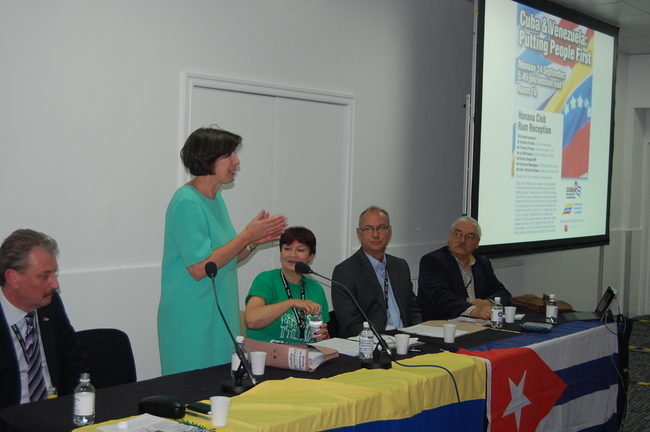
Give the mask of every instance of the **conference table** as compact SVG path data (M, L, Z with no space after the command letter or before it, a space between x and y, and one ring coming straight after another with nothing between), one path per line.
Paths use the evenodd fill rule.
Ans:
M435 424L443 430L484 430L489 423L497 430L507 430L495 427L505 419L526 424L530 410L542 406L545 412L564 425L582 421L571 414L580 404L597 402L598 407L606 407L601 415L606 417L601 430L607 431L618 425L616 400L618 390L617 375L610 365L618 363L618 355L612 347L618 343L616 331L597 322L581 322L565 324L561 322L548 333L525 333L515 324L506 324L503 330L487 329L458 337L453 344L446 344L440 339L419 336L421 353L413 352L397 357L398 363L388 370L367 370L361 368L359 359L341 355L322 364L312 373L268 367L255 388L233 399L228 425L217 430L247 431L260 430L339 430L344 431L427 430ZM185 403L208 400L211 396L224 395L220 384L230 376L230 365L221 365L97 390L95 424L79 431L93 431L106 422L138 416L138 401L152 395L174 396ZM72 431L72 395L0 409L0 432ZM533 356L535 361L528 372L528 382L553 384L548 376L558 377L553 400L538 401L531 397L518 400L515 407L503 407L516 399L502 395L504 373L513 370L512 363L499 363L509 358L516 364L525 365ZM548 355L556 348L563 351L579 350L587 367L575 364L565 369L562 363L570 360L559 352L556 360L548 360ZM536 378L540 357L550 364L545 375ZM604 376L607 382L595 388L581 389ZM211 428L209 421L186 416L187 420ZM508 353L502 358L490 359L489 354L503 351ZM543 317L527 312L527 319L539 320ZM582 369L590 372L577 378L573 375ZM602 370L600 376L591 374L595 369ZM513 385L523 387L524 383L517 381ZM571 409L561 409L566 402ZM538 422L550 420L533 418ZM598 396L589 399L591 392Z

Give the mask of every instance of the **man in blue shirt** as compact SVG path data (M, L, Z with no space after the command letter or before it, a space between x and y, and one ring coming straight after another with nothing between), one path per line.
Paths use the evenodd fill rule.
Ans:
M420 323L422 318L416 302L408 264L406 260L384 253L392 235L389 214L384 210L375 206L371 206L360 214L357 235L362 247L353 255L335 267L332 279L348 288L368 317L380 332L413 325ZM339 325L339 337L347 337L358 335L362 329L364 318L357 310L348 293L337 285L332 284L332 298L333 306Z

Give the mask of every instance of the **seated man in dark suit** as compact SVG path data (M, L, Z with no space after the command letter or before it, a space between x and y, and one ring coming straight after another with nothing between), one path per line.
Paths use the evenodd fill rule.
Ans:
M57 290L59 286L57 278L58 265L56 258L58 251L57 242L50 237L32 230L17 230L5 239L0 249L0 408L47 398L47 388L56 388L58 395L73 394L82 372L87 372L87 357L76 337L75 332L70 324Z
M455 221L451 228L448 245L427 254L421 257L418 284L418 304L421 309L424 320L444 319L453 317L464 316L483 319L490 319L495 297L500 297L502 306L508 305L512 296L497 278L488 259L475 253L481 239L481 230L477 221L469 216L464 216Z
M362 246L356 253L335 267L332 278L349 289L365 313L380 332L393 329L417 324L422 321L413 290L409 266L405 260L386 254L385 251L392 234L389 216L385 210L372 206L360 214L357 234ZM332 302L340 326L339 336L344 338L357 335L361 332L364 319L355 307L347 292L335 284L332 284Z

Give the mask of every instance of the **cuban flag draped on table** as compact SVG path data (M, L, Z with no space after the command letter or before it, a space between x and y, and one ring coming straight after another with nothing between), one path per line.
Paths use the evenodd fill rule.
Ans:
M599 322L574 322L554 327L548 334L533 333L480 346L468 351L463 349L459 353L476 356L484 359L488 366L487 411L490 431L613 431L618 430L617 408L618 382L618 348L615 324L604 325Z

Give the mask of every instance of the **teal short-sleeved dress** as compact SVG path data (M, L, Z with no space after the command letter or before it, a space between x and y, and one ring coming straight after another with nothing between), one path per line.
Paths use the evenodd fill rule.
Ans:
M288 311L265 328L254 330L249 328L246 333L250 338L267 342L275 340L293 343L300 343L299 330L293 309L289 309ZM282 281L280 268L260 273L254 280L246 300L247 304L251 296L258 296L264 298L267 305L275 304L288 299L284 285ZM321 305L322 318L324 323L329 322L329 313L327 300L322 285L309 278L305 278L305 298ZM301 285L288 282L293 299L300 299ZM305 340L309 340L310 334L307 328L305 334Z
M224 201L219 191L212 201L188 184L176 190L167 209L162 267L161 294L157 318L160 355L163 375L230 363L233 345L217 308L211 280L208 276L196 282L186 268L205 259L216 249L224 245L236 236ZM219 303L232 331L238 333L240 328L237 271L237 256L223 267L219 268L215 279Z

